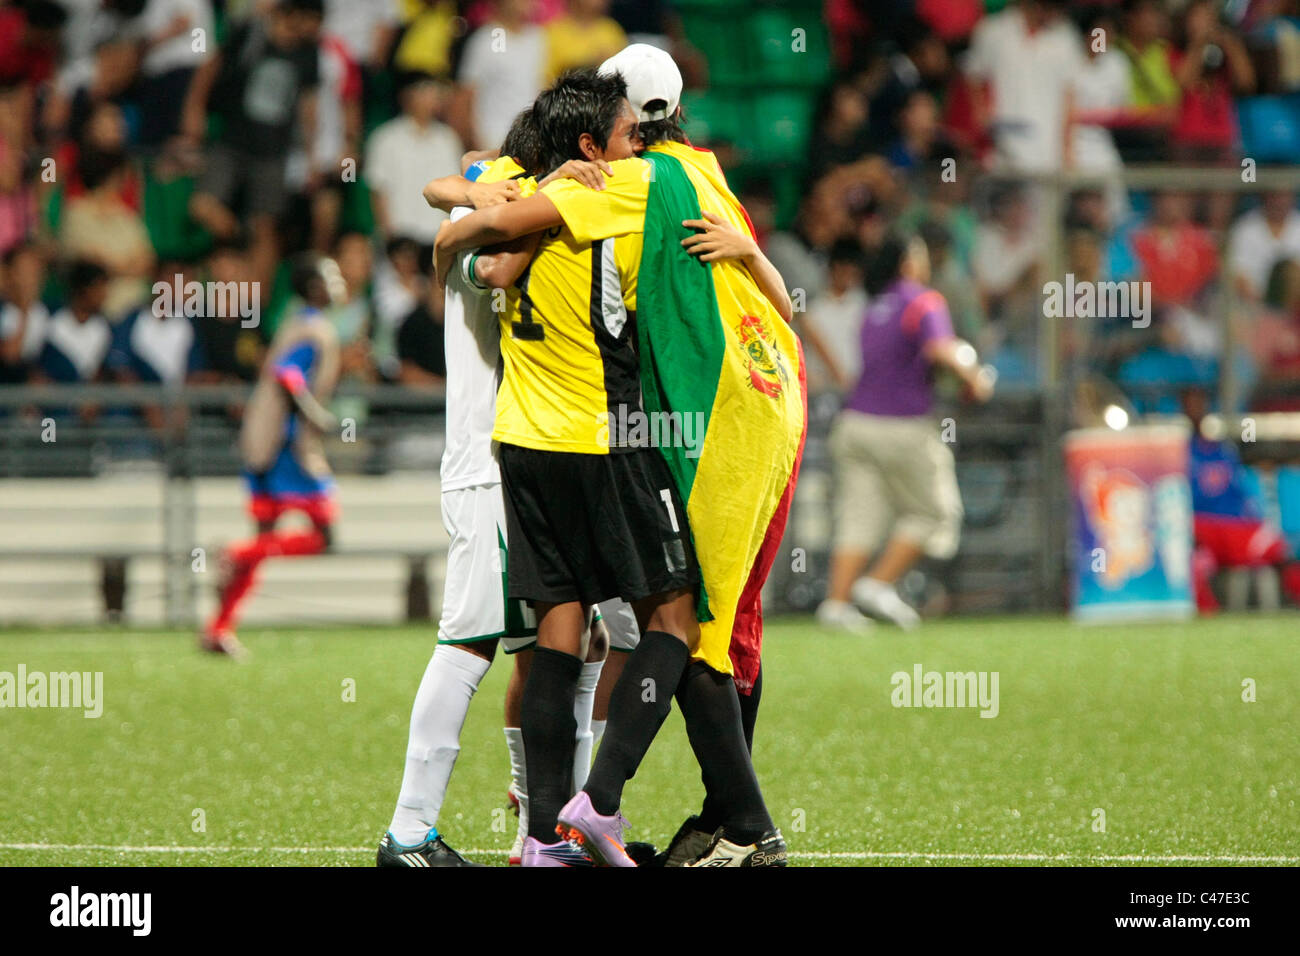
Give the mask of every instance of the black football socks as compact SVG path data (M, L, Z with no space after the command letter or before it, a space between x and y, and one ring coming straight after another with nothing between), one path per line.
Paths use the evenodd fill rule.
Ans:
M618 810L624 785L635 773L671 708L673 696L689 660L689 651L682 641L667 632L646 631L631 655L610 697L606 730L584 788L598 814L609 815ZM532 788L532 758L529 750L529 781Z
M750 694L738 694L742 727L747 749L752 757L754 729L762 693L763 674L760 666ZM702 808L695 825L698 830L711 833L723 824L724 809L721 802L711 793L707 779L705 782L706 792Z
M559 840L555 831L558 813L572 794L573 764L577 729L573 702L583 662L581 658L552 649L537 647L522 698L520 722L526 757L529 804L528 835L545 844L554 844Z
M720 807L721 822L726 828L728 839L742 846L756 842L774 826L765 806L750 759L741 718L741 708L733 680L699 661L692 661L682 678L676 696L687 730L690 743L699 763L708 794Z

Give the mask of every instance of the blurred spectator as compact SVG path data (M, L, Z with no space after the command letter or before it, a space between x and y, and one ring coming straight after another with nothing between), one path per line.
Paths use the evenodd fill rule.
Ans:
M0 255L14 247L34 232L37 221L36 194L30 183L24 176L25 154L21 129L16 122L4 122L0 120L0 180ZM12 102L19 94L3 93L6 102ZM17 116L5 113L15 120Z
M8 250L3 257L3 283L0 287L0 384L24 383L39 359L46 338L49 313L40 297L45 281L45 261L34 243L22 243Z
M446 214L419 200L421 190L430 180L459 173L463 144L455 132L437 118L446 104L447 89L430 78L417 76L405 85L400 94L402 115L378 127L368 139L364 169L376 225L381 238L408 237L430 247Z
M942 295L947 303L956 334L982 346L984 323L979 297L968 268L961 260L957 253L949 226L940 221L926 220L921 222L916 232L925 243L929 254L931 274L930 285Z
M119 196L124 204L137 212L142 208L143 179L137 166L128 156L128 129L122 109L113 101L102 101L92 107L75 139L67 139L56 152L54 157L62 186L64 200L68 201L82 196L87 190L80 168L83 160L93 166L102 162L105 156L123 156L122 180Z
M856 383L860 368L860 342L861 324L868 302L864 286L864 267L862 251L854 240L842 239L833 244L829 254L828 281L825 293L809 301L807 312L796 316L796 329L811 347L805 350L808 367L808 388L811 393L829 390L844 393Z
M1082 22L1083 32L1081 36L1084 54L1074 81L1070 165L1079 172L1107 175L1106 196L1111 222L1117 222L1128 213L1127 195L1118 174L1122 169L1122 161L1109 127L1123 121L1127 114L1131 95L1128 62L1121 54L1110 50L1109 44L1115 41L1116 27L1109 11L1103 8L1095 8ZM1100 42L1093 36L1096 30L1101 30Z
M969 200L969 177L944 177L942 165L935 165L915 173L909 180L909 193L905 198L907 203L898 215L897 228L902 234L911 234L920 230L923 223L931 222L943 227L947 234L946 242L961 269L969 273L973 257L978 220ZM932 264L938 275L938 267L934 265L934 252L932 248Z
M397 332L398 382L403 385L426 388L443 385L446 375L446 364L442 318L442 293L436 284L430 283L420 303L403 320Z
M835 82L823 95L816 112L813 131L809 146L807 166L810 179L818 178L831 168L855 162L871 149L868 106L867 99L856 80L845 78ZM882 142L877 149L882 149L886 144Z
M1123 7L1122 33L1116 45L1128 60L1131 104L1138 122L1117 131L1119 149L1124 157L1150 161L1165 158L1168 152L1167 132L1174 122L1181 97L1181 91L1172 69L1168 16L1159 0L1125 0Z
M609 0L568 0L565 13L546 24L547 50L546 83L552 82L566 70L597 65L616 53L628 44L627 38L618 22L609 16Z
M1040 285L1039 276L1044 251L1042 237L1035 228L1035 215L1028 191L1017 183L1004 183L997 186L990 199L991 217L977 225L973 271L986 304L985 310L992 317L1006 311L1006 302L1012 298L1035 299Z
M1256 410L1300 410L1300 292L1300 260L1282 259L1275 264L1269 278L1266 306L1251 324L1251 347L1259 374L1257 389L1249 407Z
M1063 14L1063 0L1028 0L988 17L976 25L965 70L976 84L975 111L981 126L988 128L996 147L996 162L1005 169L1028 172L1060 170L1066 157L1073 84L1084 62L1077 30Z
M112 340L112 331L102 312L109 288L109 274L99 263L86 259L77 259L69 266L67 280L67 304L50 318L40 359L40 377L62 383L92 383L100 379Z
M904 20L896 43L899 51L888 58L886 79L870 101L870 142L879 150L900 135L899 115L910 95L919 89L926 89L936 94L941 93L948 77L950 66L948 51L942 39L921 19Z
M82 156L81 176L87 192L69 203L63 214L59 237L64 256L90 258L104 266L110 277L108 292L102 307L106 314L115 320L146 298L154 261L154 251L142 217L121 199L127 166L123 153L105 153Z
M318 51L319 82L315 99L315 139L299 142L291 155L286 172L286 184L289 189L304 194L311 224L310 247L325 253L334 239L342 209L344 192L343 182L344 160L356 161L359 157L362 122L362 77L360 69L339 37L322 33Z
M217 237L229 238L239 232L240 220L235 198L243 193L243 209L253 236L252 255L257 276L264 281L270 278L277 255L275 223L285 200L286 159L297 128L307 143L315 140L314 91L320 77L316 47L322 16L322 0L280 0L265 17L255 17L235 25L220 52L206 62L190 87L182 128L194 143L202 140L209 106L216 112L223 125L219 138L205 149L206 168L189 205L192 216Z
M0 8L0 86L25 86L32 89L50 79L54 72L60 47L60 31L67 19L66 11L52 0L30 0L24 3L9 3Z
M939 163L942 159L956 156L955 146L944 137L940 126L938 105L933 94L924 89L916 89L909 95L899 115L899 138L895 140L886 152L886 157L894 167L904 172L910 172L920 166L927 166Z
M104 366L117 381L159 383L174 387L183 384L203 366L201 343L192 320L185 315L185 298L173 296L153 296L115 326L112 345ZM193 271L185 262L160 261L154 280L173 288L179 279L182 290L186 281L193 278Z
M360 232L346 232L337 239L334 248L334 256L344 283L347 296L341 301L333 303L324 310L337 334L340 351L340 375L367 380L373 379L374 369L370 348L370 338L373 326L371 287L373 276L373 253L369 239Z
M953 44L964 41L984 14L985 6L980 0L915 0L916 15L931 27L939 38L946 43Z
M1182 91L1178 115L1172 131L1175 161L1187 162L1234 163L1238 148L1239 132L1233 95L1249 95L1255 88L1255 74L1244 44L1228 27L1219 21L1215 4L1209 0L1195 0L1184 10L1182 23L1183 45L1171 55L1171 66Z
M1216 245L1210 233L1192 220L1192 201L1190 195L1180 190L1164 190L1155 195L1149 222L1134 232L1131 241L1140 266L1140 278L1150 283L1152 303L1157 309L1173 305L1187 307L1194 306L1218 271L1218 254Z
M392 67L398 71L408 73L417 72L436 77L449 77L452 71L452 48L457 39L463 35L465 23L458 15L458 3L453 0L403 0L406 24L392 57Z
M371 70L377 70L383 67L401 27L401 0L325 0L322 30L326 35L336 38L344 47L350 61Z
M1259 301L1265 290L1268 277L1276 262L1282 258L1300 259L1300 213L1294 207L1294 195L1284 191L1265 192L1259 206L1241 216L1230 231L1228 245L1234 285L1239 295L1251 302Z
M1172 69L1168 16L1159 0L1127 0L1124 4L1123 32L1117 45L1129 60L1130 78L1133 105L1140 107L1163 108L1177 107L1181 96L1179 86Z
M824 294L828 284L829 251L835 240L849 231L850 222L842 200L829 180L822 180L805 196L792 229L773 233L767 241L766 253L793 293L802 290L808 302Z
M457 112L460 117L462 138L469 148L492 149L499 147L517 114L532 103L542 88L547 56L547 34L530 20L534 0L495 0L493 18L473 33L466 42L459 67L460 94Z
M265 349L263 339L256 327L244 328L245 319L234 308L211 313L205 310L196 323L197 340L204 356L205 366L196 374L196 380L208 384L251 382L256 379ZM247 283L251 281L252 267L246 246L237 240L218 240L207 257L207 280L231 289L233 283Z
M140 115L139 143L147 147L157 147L179 132L182 112L190 84L197 70L208 57L209 42L215 46L213 13L210 0L148 0L137 20L143 49L137 98Z
M817 178L833 167L854 162L868 152L871 142L868 124L868 107L867 100L856 81L850 78L837 80L823 95L814 122L814 131L810 140L807 165L810 178Z
M428 253L420 248L413 240L399 237L389 241L383 256L375 270L375 329L372 338L377 367L385 378L392 379L398 375L396 341L399 328L405 318L425 300L428 294L429 280L419 264L429 261ZM440 299L435 313L441 321Z
M708 62L687 37L680 17L673 8L673 0L611 0L608 13L622 28L626 35L627 43L646 43L667 50L680 68L687 89L708 86Z

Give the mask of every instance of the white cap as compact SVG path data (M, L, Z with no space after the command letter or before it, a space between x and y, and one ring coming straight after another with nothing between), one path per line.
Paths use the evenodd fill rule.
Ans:
M641 123L670 118L679 106L683 83L679 69L670 54L660 48L644 43L636 43L628 46L601 64L597 72L604 74L619 72L627 83L627 96ZM645 110L645 105L656 100L665 101L664 108Z

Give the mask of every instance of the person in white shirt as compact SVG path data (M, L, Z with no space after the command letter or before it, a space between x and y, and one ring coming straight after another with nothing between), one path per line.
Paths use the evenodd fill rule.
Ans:
M1073 25L1063 16L1063 0L1026 0L982 20L974 31L964 70L975 83L976 116L990 127L996 147L998 166L1017 172L1048 172L1060 170L1070 155L1067 145L1074 81L1084 63L1079 37Z
M431 180L459 172L461 155L464 151L460 138L452 129L437 118L444 105L445 95L441 84L426 76L419 76L401 90L402 114L376 128L367 142L364 170L376 223L383 238L405 236L430 247L447 214L418 201L422 188Z
M503 141L517 113L531 105L542 88L547 54L547 42L544 30L530 21L534 0L497 0L492 18L469 37L463 51L458 78L464 102L458 112L468 118L468 126L463 132L471 147L492 149Z
M1094 14L1085 22L1082 40L1084 53L1072 86L1072 105L1070 143L1070 164L1075 171L1106 174L1105 194L1109 219L1113 224L1121 221L1130 213L1127 195L1119 175L1123 164L1108 124L1116 122L1131 104L1131 83L1129 61L1119 49L1110 45L1116 35L1113 21L1103 12Z
M44 261L35 244L19 244L4 254L3 294L0 298L0 382L24 382L40 356L44 344L49 315L48 309L40 300L40 293L45 280Z
M403 235L425 246L431 246L447 213L419 202L420 191L429 180L460 172L460 156L464 149L456 132L437 118L445 100L442 84L421 74L402 89L402 113L373 131L365 147L365 178L370 188L370 207L381 235L387 239Z
M863 256L860 246L853 240L839 240L830 249L827 287L824 293L811 300L806 314L797 317L797 329L813 347L807 352L809 392L847 392L856 382L861 366L860 327L869 301L864 286Z
M1271 270L1278 261L1284 259L1300 260L1300 212L1294 208L1294 194L1284 191L1272 191L1264 193L1260 206L1240 217L1229 232L1229 257L1234 285L1238 295L1255 303L1263 297Z

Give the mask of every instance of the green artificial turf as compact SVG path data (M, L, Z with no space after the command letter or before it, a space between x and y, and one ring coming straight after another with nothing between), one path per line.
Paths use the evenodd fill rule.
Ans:
M756 735L756 765L772 815L785 832L794 865L1034 864L1300 862L1300 624L1294 616L1216 618L1185 623L1081 627L1059 619L968 619L933 622L911 636L883 627L865 638L827 631L801 618L770 622L765 650L765 692ZM389 819L401 776L409 708L432 646L432 627L249 630L242 636L254 655L243 665L198 654L188 633L0 631L0 671L103 671L104 705L98 720L67 709L0 709L0 865L373 865L374 848ZM503 864L515 824L504 808L509 767L500 722L509 659L499 656L471 709L440 827L447 841L480 861ZM631 838L663 843L702 797L698 774L675 710L625 795ZM977 709L895 708L891 674L923 670L999 672L999 713L983 719ZM1244 679L1255 681L1255 702L1242 701ZM355 681L355 701L345 701L345 681Z

